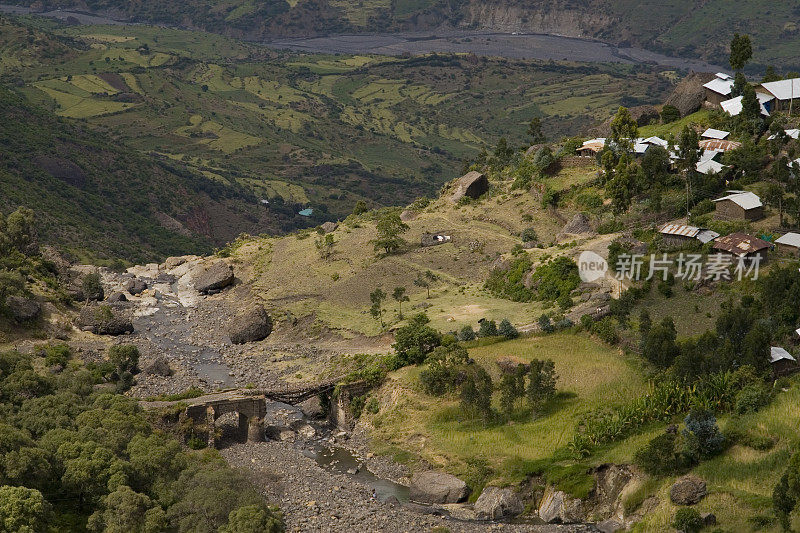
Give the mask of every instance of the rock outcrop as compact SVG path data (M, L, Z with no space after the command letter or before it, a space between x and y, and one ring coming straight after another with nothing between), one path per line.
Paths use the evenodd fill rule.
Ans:
M81 311L77 321L78 327L85 331L100 335L120 335L133 332L134 330L131 320L121 312L106 305L85 306Z
M120 292L114 292L107 297L106 301L111 303L128 302L127 298L124 293Z
M19 296L8 296L5 303L13 319L18 322L26 322L34 320L40 316L42 309L40 304L35 300Z
M228 329L231 342L235 344L242 344L250 342L254 342L262 340L271 334L272 330L272 321L270 316L263 307L259 305L248 307L246 310L234 317Z
M486 487L481 493L475 504L474 508L478 519L489 520L516 516L522 513L524 509L522 502L515 492L508 488L490 487Z
M415 502L433 504L439 504L458 503L465 500L468 497L470 490L466 483L458 478L449 474L432 471L417 473L413 475L410 487L410 499Z
M539 507L539 515L542 520L548 523L574 523L583 521L584 516L581 499L572 498L564 492L548 487L543 497Z
M201 293L207 294L222 290L232 284L234 280L234 273L232 267L223 261L217 261L208 266L199 266L193 271L194 285L195 289Z
M329 221L322 224L321 228L325 234L330 233L334 231L338 228L338 224L334 222L330 221Z
M689 474L678 479L671 487L669 492L671 501L677 505L693 505L698 503L704 498L707 493L706 482L697 476Z
M479 197L489 190L489 183L486 175L476 171L472 171L456 180L453 192L451 196L451 202L456 203L466 196L475 199Z

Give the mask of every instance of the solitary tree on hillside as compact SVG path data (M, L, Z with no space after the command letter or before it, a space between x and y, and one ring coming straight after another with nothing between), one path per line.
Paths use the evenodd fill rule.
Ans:
M696 166L700 159L699 146L699 138L697 132L687 125L681 133L678 144L678 158L675 164L681 172L683 172L686 185L686 209L688 217L691 204L691 186L692 176L696 171Z
M731 49L729 63L730 61L731 68L737 71L741 70L752 57L752 46L750 38L748 35L741 35L735 33L730 46Z
M329 259L333 253L333 250L335 243L333 234L330 233L323 236L319 236L315 243L317 249L322 259Z
M540 144L548 141L542 130L541 118L537 117L533 117L528 126L527 133L531 138L531 144Z
M400 214L394 210L386 213L378 220L376 227L379 236L373 242L376 251L383 250L388 254L398 249L405 241L399 236L409 228L401 219Z
M622 106L620 106L615 116L612 120L610 125L611 131L611 141L618 147L625 152L631 152L633 148L633 142L638 133L638 126L635 120L632 118L628 109Z
M383 319L383 313L382 304L386 297L386 293L380 288L376 288L370 295L370 299L372 304L370 310L371 315L377 320L379 320L382 327L385 326Z
M427 292L426 298L429 299L430 297L430 288L433 282L439 278L432 271L428 270L423 273L419 273L417 278L414 281L414 285L420 287L425 288Z
M398 302L398 317L401 321L403 318L402 307L402 303L409 301L409 297L406 294L406 287L396 287L392 294L393 299Z

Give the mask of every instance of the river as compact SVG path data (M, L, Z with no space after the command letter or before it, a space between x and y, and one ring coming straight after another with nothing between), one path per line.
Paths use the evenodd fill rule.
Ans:
M370 54L396 56L407 54L416 55L435 52L444 53L473 53L480 56L543 60L587 62L606 62L630 64L648 64L681 70L710 71L721 71L723 67L692 59L673 57L635 47L621 47L595 40L570 37L553 34L500 33L462 30L445 30L434 32L415 32L384 34L360 34L272 40L262 43L272 48L312 53ZM82 24L131 25L129 21L116 20L99 14L73 11L57 10L37 14L42 16L64 20L71 17ZM0 4L0 12L12 14L29 14L33 12L30 8Z

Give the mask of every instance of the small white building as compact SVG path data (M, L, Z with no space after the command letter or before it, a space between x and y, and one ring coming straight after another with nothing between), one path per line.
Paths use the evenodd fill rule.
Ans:
M730 132L715 129L711 128L706 129L701 135L702 138L711 139L715 139L722 140L727 138L730 134Z

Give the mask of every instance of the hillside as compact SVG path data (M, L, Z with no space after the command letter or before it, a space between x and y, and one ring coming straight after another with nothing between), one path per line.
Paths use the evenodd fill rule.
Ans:
M136 26L30 27L3 19L2 47L14 61L0 67L0 78L16 85L29 99L67 119L79 121L160 162L183 166L227 189L238 189L271 202L265 225L239 229L254 234L262 231L283 232L345 217L359 199L374 205L395 205L434 195L444 181L461 171L463 162L494 146L502 135L514 146L524 145L526 125L535 116L541 117L548 136L573 135L623 104L653 103L671 87L668 77L655 71L618 65L588 65L496 60L459 56L430 56L403 58L283 54L210 34ZM42 51L35 66L26 59L37 51L24 47L29 31ZM296 216L308 206L314 210L310 217Z
M212 182L177 165L156 162L117 145L107 137L67 122L44 110L31 105L22 96L0 86L0 112L4 118L0 125L0 141L5 149L0 164L0 210L7 212L21 205L35 210L42 242L56 245L75 259L84 261L122 259L130 261L145 261L175 253L209 250L212 244L221 244L243 231L269 227L260 222L261 213L255 206L255 200L241 191Z
M758 65L774 64L789 69L798 68L797 7L790 2L778 3L765 10L761 4L746 0L681 0L670 2L633 2L629 0L571 0L520 2L515 0L448 2L440 0L402 1L375 0L353 4L337 0L273 1L262 4L238 0L210 3L194 0L186 2L121 2L117 0L3 0L9 4L33 6L42 10L65 8L95 12L125 20L199 29L252 40L359 32L470 29L504 32L537 32L598 39L620 45L633 45L674 55L697 57L726 65L727 55L726 46L734 32L751 34L756 42L754 62Z

